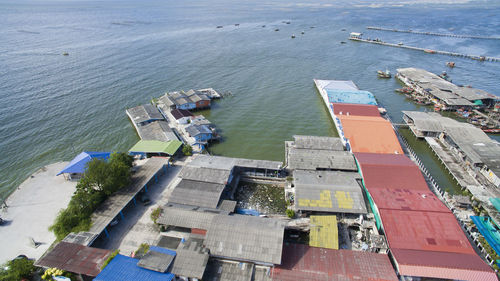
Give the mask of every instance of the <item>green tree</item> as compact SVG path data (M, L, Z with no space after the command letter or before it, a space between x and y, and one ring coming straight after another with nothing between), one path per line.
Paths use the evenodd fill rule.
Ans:
M192 154L192 147L189 145L188 144L184 144L182 150L183 154L186 156L191 156Z
M36 268L33 264L35 261L24 258L18 258L8 262L1 267L0 272L0 281L15 281L20 280L23 278L30 278Z
M115 152L111 154L109 160L110 163L115 162L117 161L125 164L129 167L131 168L133 165L133 160L134 160L132 156L122 152Z

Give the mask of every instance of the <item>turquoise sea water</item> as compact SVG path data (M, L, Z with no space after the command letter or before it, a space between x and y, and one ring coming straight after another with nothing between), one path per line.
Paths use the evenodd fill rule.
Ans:
M294 134L335 135L334 127L313 85L312 78L353 80L361 89L372 92L387 109L394 121L401 122L401 110L425 110L412 104L392 90L400 86L394 79L381 80L376 77L376 70L416 66L438 73L445 70L445 61L454 60L457 66L448 72L455 82L473 86L500 95L500 63L482 62L355 42L342 43L351 31L364 32L366 37L436 49L500 57L500 40L477 40L370 31L364 28L371 25L417 30L500 36L500 7L495 1L453 5L420 4L395 6L400 1L377 1L375 6L368 1L319 1L315 2L285 1L219 1L1 1L0 9L0 194L6 195L38 168L57 161L69 160L83 150L127 150L139 139L124 112L125 108L145 103L169 90L212 87L222 92L230 91L234 96L216 102L212 110L202 112L221 129L225 141L211 147L211 152L220 155L277 160L284 159L284 142ZM444 174L425 148L417 149L438 179ZM450 184L444 175L440 181L443 186Z

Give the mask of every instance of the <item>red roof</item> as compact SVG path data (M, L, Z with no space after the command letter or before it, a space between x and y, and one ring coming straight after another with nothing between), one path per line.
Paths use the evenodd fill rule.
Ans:
M37 266L52 267L79 274L83 274L89 276L96 276L100 273L102 264L112 251L108 250L88 247L82 245L65 242L61 242L39 259L36 263Z
M375 188L392 189L400 189L429 191L429 188L420 170L417 166L397 166L381 165L383 166L375 165L366 165L360 164L361 171L365 187L370 191Z
M369 116L373 116L380 117L380 114L377 106L375 105L356 104L338 103L331 103L333 110L334 114L337 115L346 115Z
M498 280L495 273L480 257L475 254L468 254L440 252L422 251L412 250L392 249L391 251L398 265L400 275L438 278L447 279L453 279L477 281L489 281Z
M370 153L361 153L357 152L359 153L354 153L356 160L361 164L373 164L381 166L383 165L396 166L415 166L415 163L411 160L405 155L401 154L392 154Z
M332 280L398 280L394 270L387 255L367 252L362 252L347 250L337 250L311 247L301 244L284 244L282 256L282 265L273 268L271 275L273 281L290 281L301 280L316 281L323 280L327 281Z
M435 195L434 193L429 190L392 189L383 188L373 188L368 191L379 209L411 210L416 211L429 211L449 213L450 211Z
M425 251L448 252L476 254L469 242L454 216L451 212L447 213L435 212L412 211L390 210L383 209L379 210L383 224L384 229L390 248L420 250Z

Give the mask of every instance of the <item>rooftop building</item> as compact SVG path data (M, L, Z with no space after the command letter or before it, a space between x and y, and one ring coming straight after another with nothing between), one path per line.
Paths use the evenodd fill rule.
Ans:
M126 112L129 117L136 127L137 126L141 126L154 121L164 120L163 116L160 113L153 105L149 104L144 104L146 105L142 105L135 107L127 109Z
M179 141L179 138L177 136L168 125L168 122L162 120L160 121L155 121L139 127L137 129L139 135L142 140L155 140L164 142L173 141Z
M218 203L223 192L226 184L221 184L208 182L204 182L193 180L186 179L182 179L172 192L169 198L168 202L171 203L183 204L208 208L217 208ZM227 181L227 179L223 181Z

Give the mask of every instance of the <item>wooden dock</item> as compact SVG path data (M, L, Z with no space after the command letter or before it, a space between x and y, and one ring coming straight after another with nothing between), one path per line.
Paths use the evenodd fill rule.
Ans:
M393 47L422 51L431 54L438 54L459 57L466 58L481 61L500 62L500 58L495 57L481 56L465 54L445 51L434 50L406 45L390 43L378 40L370 40L350 37L349 40L355 41L375 44Z
M430 32L425 32L409 30L403 30L388 28L372 26L368 26L367 29L371 30L386 31L404 33L408 33L424 35L437 36L445 37L464 38L478 39L495 40L500 40L500 37L490 36L469 35L444 33Z

